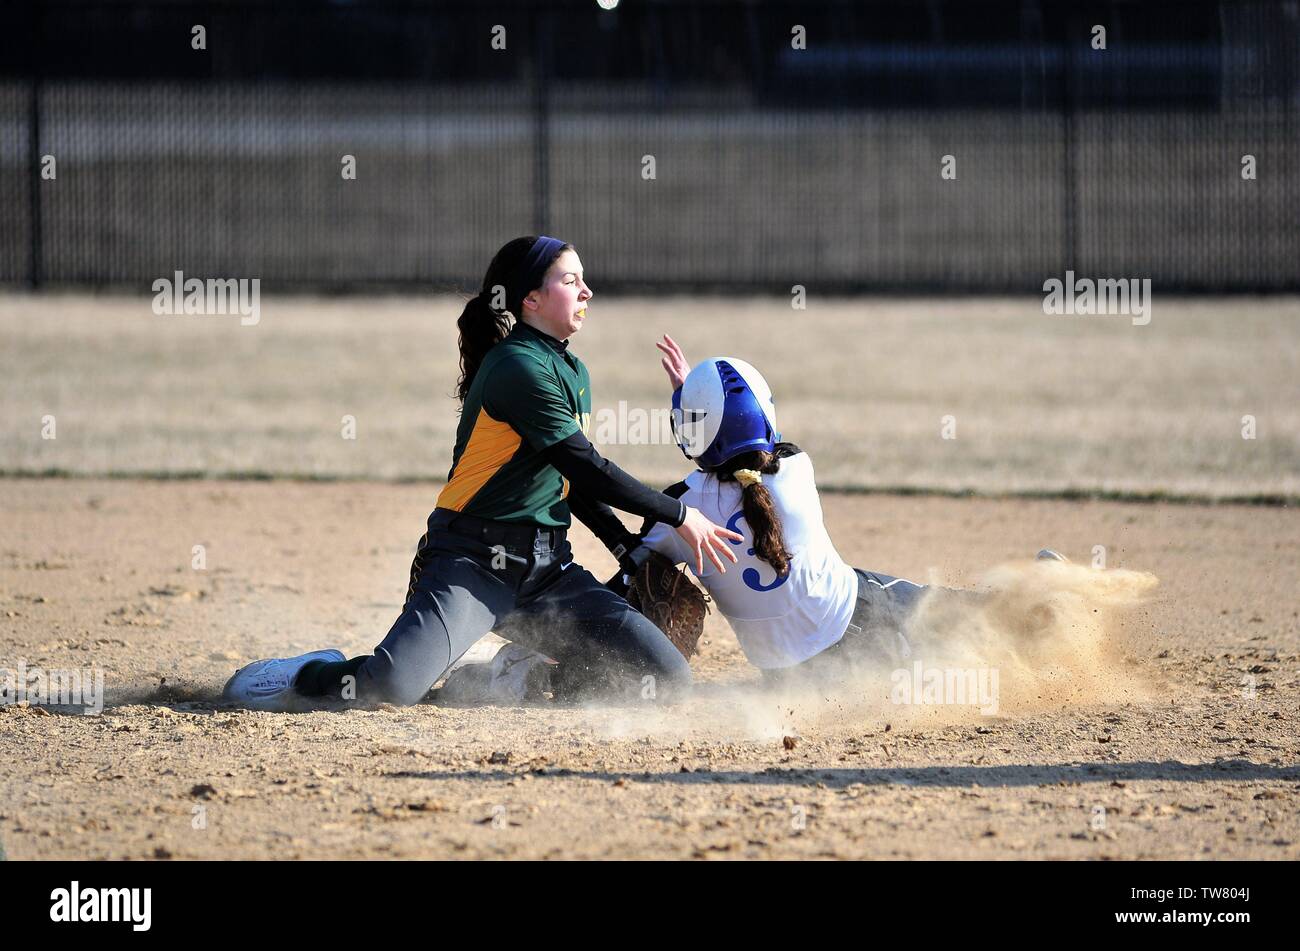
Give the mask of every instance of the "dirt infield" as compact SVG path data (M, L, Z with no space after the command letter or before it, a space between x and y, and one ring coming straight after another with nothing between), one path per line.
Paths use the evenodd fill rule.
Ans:
M334 645L350 653L370 650L394 619L436 486L337 483L13 479L0 482L0 667L103 668L105 709L99 716L18 706L0 707L0 841L11 858L748 857L1300 858L1299 665L1300 514L1293 508L827 495L827 522L843 556L857 566L948 584L971 584L983 570L1052 545L1087 563L1100 545L1108 567L1146 570L1161 579L1155 597L1112 631L1116 693L1079 700L1065 691L993 715L895 705L785 704L759 692L726 624L713 616L697 666L699 695L681 706L409 708L280 715L230 709L216 700L224 678L248 659ZM574 533L578 559L602 576L613 564L581 528Z

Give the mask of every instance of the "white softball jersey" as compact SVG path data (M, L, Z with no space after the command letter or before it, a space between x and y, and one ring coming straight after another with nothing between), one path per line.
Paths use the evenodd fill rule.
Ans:
M748 660L758 668L786 668L805 661L841 639L855 611L858 583L854 570L838 554L826 530L811 461L804 451L782 459L779 472L762 476L781 518L787 549L793 554L789 572L783 579L753 551L753 536L741 509L741 486L697 470L684 480L688 488L681 500L704 513L710 520L746 536L733 550L740 560L722 573L705 557L704 573L698 578L731 625ZM671 526L656 522L643 540L647 546L679 563L685 563L694 574L694 554Z

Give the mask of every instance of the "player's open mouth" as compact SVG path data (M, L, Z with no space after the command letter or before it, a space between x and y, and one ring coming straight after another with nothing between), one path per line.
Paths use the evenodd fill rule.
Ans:
M581 318L585 318L586 314L586 307L576 312L575 316Z

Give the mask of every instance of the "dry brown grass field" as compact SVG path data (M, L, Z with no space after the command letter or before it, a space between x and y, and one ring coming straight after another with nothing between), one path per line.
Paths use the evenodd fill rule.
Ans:
M825 486L1027 492L1072 489L1221 497L1300 494L1300 302L1288 297L1154 301L1149 325L1136 326L1126 317L1049 317L1036 300L809 300L804 311L783 300L706 298L606 299L596 290L587 324L572 344L591 369L596 414L591 435L608 455L649 482L679 479L686 463L672 445L642 444L638 421L667 406L668 393L653 343L659 333L672 333L693 360L724 353L739 356L759 367L774 387L782 431L810 452ZM10 473L265 474L388 480L445 478L456 419L451 393L456 371L456 297L329 299L263 297L259 324L241 327L238 317L171 317L152 314L149 297L25 296L0 297L0 398L0 468ZM341 438L343 416L356 417L356 440ZM55 416L57 439L41 439L44 416ZM1255 418L1256 439L1242 439L1244 416Z

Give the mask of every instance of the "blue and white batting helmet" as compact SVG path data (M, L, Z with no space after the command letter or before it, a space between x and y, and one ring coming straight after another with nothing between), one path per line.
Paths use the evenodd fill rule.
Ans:
M698 364L673 395L672 422L675 437L684 454L705 469L719 466L737 454L758 450L772 451L781 437L775 426L775 408L770 388L761 374L748 363L732 357L715 357Z

